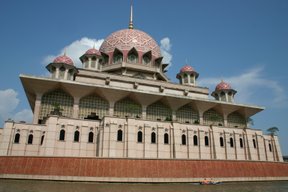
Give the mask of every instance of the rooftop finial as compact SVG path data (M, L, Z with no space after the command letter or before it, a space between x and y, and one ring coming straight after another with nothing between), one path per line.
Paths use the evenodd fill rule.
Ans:
M131 0L130 14L130 20L129 25L129 29L133 29L134 28L133 25L133 0Z
M65 46L64 53L63 55L66 56L66 54L67 48Z

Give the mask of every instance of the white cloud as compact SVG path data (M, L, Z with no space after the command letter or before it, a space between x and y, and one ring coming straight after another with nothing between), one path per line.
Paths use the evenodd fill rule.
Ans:
M18 112L13 116L13 120L14 120L18 122L19 121L32 122L33 116L33 115L32 111L28 109L24 109L24 110Z
M10 118L16 121L22 121L31 122L32 118L32 114L31 110L27 109L25 109L19 112L15 112L16 109L19 104L20 101L17 96L18 96L18 94L15 90L11 89L8 89L4 90L0 90L0 123L2 126L2 123ZM12 114L17 113L14 115Z
M57 56L62 55L63 55L66 50L66 55L70 57L73 61L74 63L77 67L81 67L82 65L80 59L79 61L79 57L83 55L87 50L92 48L95 44L95 48L98 49L99 49L104 40L105 39L98 39L100 40L95 39L91 39L86 37L84 37L79 40L77 40L66 46L62 49L58 55L49 55L45 57L42 63L45 65L47 65L53 61Z
M172 45L169 38L167 37L163 38L160 42L160 45L161 53L163 57L163 63L165 63L169 64L169 68L172 64L172 58L171 49Z
M245 73L241 74L237 76L227 77L222 78L218 77L204 78L199 80L198 84L202 86L206 86L210 88L210 90L214 90L216 85L223 79L223 80L231 85L233 89L237 90L238 93L235 97L236 102L251 103L255 103L269 105L275 107L283 107L288 105L288 98L286 97L284 88L277 81L273 80L263 77L263 73L264 69L263 67L257 67L249 70Z

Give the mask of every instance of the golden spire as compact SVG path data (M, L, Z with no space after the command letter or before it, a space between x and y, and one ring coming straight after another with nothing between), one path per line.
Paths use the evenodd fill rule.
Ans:
M129 29L133 29L134 28L133 25L133 0L131 0L130 14L130 20L129 25Z

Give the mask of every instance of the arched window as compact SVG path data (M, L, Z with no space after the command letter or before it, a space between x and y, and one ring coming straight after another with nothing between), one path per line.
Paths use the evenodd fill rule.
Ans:
M74 134L74 142L79 142L79 138L80 132L79 131L75 131Z
M122 130L118 130L117 135L117 141L122 141L123 137L122 139L123 135L123 131Z
M184 133L181 138L182 142L182 145L186 145L186 135Z
M205 146L209 146L209 140L208 136L205 136L204 138L205 142Z
M29 134L28 139L28 144L33 144L33 134Z
M240 148L243 148L243 139L241 137L239 140L240 144Z
M188 83L188 76L185 72L184 75L184 83Z
M194 134L193 139L194 146L197 146L198 144L198 137L195 135Z
M122 52L117 49L115 49L113 56L113 63L116 64L122 63L123 59L123 56Z
M220 137L220 146L223 147L224 147L224 141L223 137Z
M40 144L42 145L44 141L44 137L46 136L42 135Z
M61 66L59 72L59 78L63 79L65 75L65 69L66 71L65 67Z
M169 144L169 137L168 133L165 133L164 136L164 144Z
M60 132L59 139L60 141L64 141L65 139L65 130L62 129Z
M19 143L20 139L20 134L18 133L15 134L14 143Z
M88 138L88 142L91 143L93 143L94 137L94 133L93 132L89 132Z
M257 140L253 139L253 144L254 148L257 148L256 141Z
M151 143L156 143L156 134L157 133L153 132L151 134Z
M128 54L128 62L131 63L138 63L138 54L135 48L134 48L130 50Z
M269 144L269 151L272 152L272 147L270 143Z
M142 142L142 131L138 131L137 138L137 142Z
M233 138L230 138L230 147L234 147L234 143Z

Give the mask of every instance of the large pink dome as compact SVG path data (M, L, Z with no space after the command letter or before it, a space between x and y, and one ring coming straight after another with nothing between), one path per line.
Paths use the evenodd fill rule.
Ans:
M156 58L162 57L161 56L160 48L157 43L151 36L144 32L136 29L124 29L115 32L108 36L102 44L99 51L108 54L114 52L115 48L116 48L121 51L130 51L133 47L139 52L145 53L149 51L151 51L152 55Z
M61 55L63 56L59 56L54 59L53 63L62 63L72 65L74 65L73 61L72 60L72 59L65 55Z

